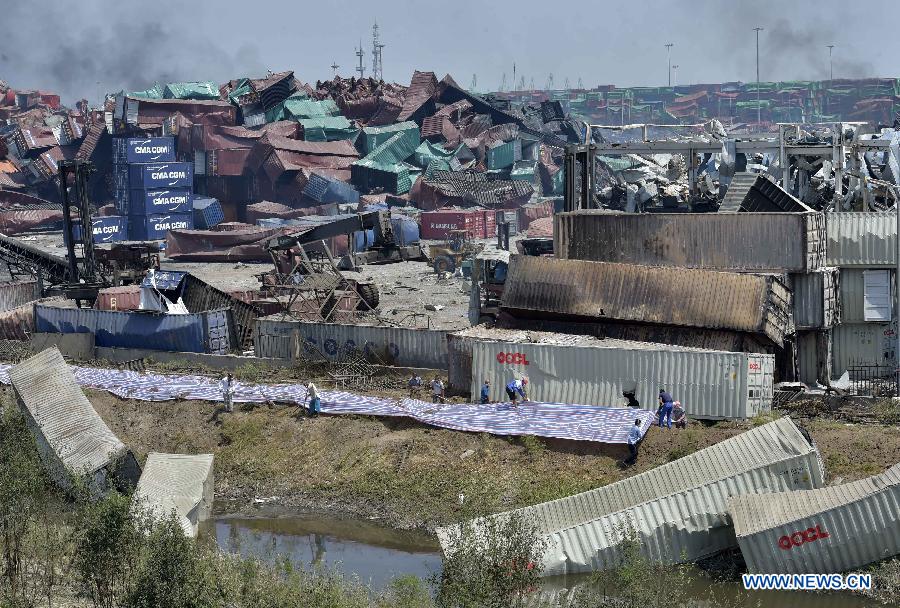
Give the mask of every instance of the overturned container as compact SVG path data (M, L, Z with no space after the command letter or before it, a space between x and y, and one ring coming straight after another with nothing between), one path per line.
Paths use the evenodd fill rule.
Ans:
M500 308L516 317L538 319L652 324L658 326L676 326L728 330L766 336L775 345L782 346L786 336L794 333L790 290L778 276L677 268L672 268L512 255Z
M214 498L213 454L186 455L150 452L133 496L134 503L141 508L146 508L153 517L166 518L174 511L176 519L187 537L195 538L198 533L199 524L211 516Z
M900 465L895 465L882 474L857 481L819 489L760 495L741 495L730 497L727 510L733 520L738 543L750 573L825 574L845 572L900 554Z
M40 456L51 478L62 488L70 489L76 477L84 479L92 493L99 494L114 486L133 486L138 480L140 469L134 456L109 428L86 398L75 377L57 348L52 347L13 367L8 374L26 418L28 427L36 439Z
M822 213L750 213L728 214L702 213L663 213L641 214L585 210L556 214L554 229L555 252L560 258L596 261L748 272L811 272L825 265L826 249L825 219Z
M658 391L662 386L683 404L690 418L714 420L746 419L770 410L773 397L774 355L717 351L649 343L607 339L602 340L569 336L546 337L539 343L529 341L531 332L507 332L525 334L519 339L493 340L484 338L475 340L471 348L470 394L477 395L483 380L489 380L498 400L503 398L503 387L514 377L528 376L529 398L536 401L571 403L609 407L622 406L624 392L633 393L643 408L656 412ZM451 364L461 357L451 357Z
M569 574L613 568L621 562L624 541L634 533L644 556L653 562L666 564L690 562L736 546L736 540L725 502L735 493L758 494L819 488L824 485L824 473L819 454L811 440L789 418L785 417L750 430L677 460L606 486L564 498L500 514L492 517L520 517L534 524L547 544L542 559L544 576ZM459 526L438 528L438 538L445 553L452 553ZM472 522L478 530L478 519Z

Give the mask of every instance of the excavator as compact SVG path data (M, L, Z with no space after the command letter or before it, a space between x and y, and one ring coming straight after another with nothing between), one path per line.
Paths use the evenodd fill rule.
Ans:
M273 260L274 270L257 276L265 294L276 299L285 313L316 317L328 321L333 320L336 311L350 308L362 312L374 311L380 305L377 284L360 280L355 274L366 264L383 264L407 261L424 261L426 257L420 245L401 245L395 236L389 211L373 211L323 218L319 221L311 220L308 226L297 227L295 231L269 239L266 248ZM375 236L372 245L363 251L353 252L336 259L326 243L327 239L370 230Z

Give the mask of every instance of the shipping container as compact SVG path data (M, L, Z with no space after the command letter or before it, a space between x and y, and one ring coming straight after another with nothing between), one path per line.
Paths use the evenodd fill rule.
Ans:
M485 162L488 170L496 170L511 167L515 161L515 145L513 141L505 142L496 142L485 150Z
M494 237L496 233L496 222L493 211L478 209L469 209L467 210L444 210L423 212L420 216L421 232L422 238L430 240L443 240L449 237L452 230L465 230L470 238L480 239Z
M493 341L481 339L472 344L472 373L470 394L477 395L483 379L491 380L496 400L505 401L503 389L512 378L527 376L529 398L538 401L615 407L621 404L623 391L633 392L643 408L656 412L659 387L663 387L683 404L690 418L713 420L737 420L749 418L770 410L773 396L774 355L715 351L648 343L611 340L580 341L577 345L544 343Z
M206 230L211 229L224 221L224 212L218 200L214 198L200 197L194 197L193 202L194 228L200 230Z
M101 310L124 311L132 311L140 309L140 297L141 287L138 285L131 285L127 286L113 287L101 289L98 293L98 297L95 303L95 308Z
M783 417L671 462L594 490L493 516L497 518L516 516L533 523L547 544L542 557L542 576L572 574L613 568L620 564L627 534L635 532L642 554L652 562L666 564L691 562L736 546L734 530L726 509L726 501L731 495L814 489L824 486L824 470L818 450L789 417ZM457 526L438 529L437 534L445 554L451 554Z
M41 459L51 478L60 486L67 489L72 487L74 479L82 478L95 496L111 487L114 481L136 484L140 469L133 455L108 427L85 396L74 375L57 348L51 347L11 368L9 376L30 431L35 437Z
M338 359L348 349L358 349L379 359L390 365L447 370L446 331L380 326L373 326L284 320L279 316L258 319L254 338L255 352L257 357L290 359L297 355L297 348L301 357L320 353L330 359Z
M180 189L156 190L131 190L129 194L129 215L136 216L147 216L157 214L178 214L193 213L193 194L190 188L182 188Z
M794 324L797 329L820 329L829 328L841 322L840 279L839 269L835 268L824 268L814 272L789 274L789 283L793 294Z
M499 226L501 222L509 223L509 236L514 236L519 233L518 210L499 210L495 212L495 225Z
M113 161L119 163L157 163L174 162L176 158L176 149L174 137L153 137L151 138L113 138Z
M895 211L885 212L835 212L826 214L827 242L827 265L843 268L895 268L897 253L897 219Z
M682 326L736 331L763 335L779 347L794 330L790 289L776 276L582 261L519 255L512 255L501 304L503 310L516 317L573 321L634 322L659 326Z
M211 517L214 498L214 476L213 472L214 456L210 454L200 454L188 455L151 452L147 456L143 471L134 492L133 499L134 504L146 509L153 518L162 519L171 516L173 511L178 522L187 538L197 538L199 524Z
M825 218L821 213L749 213L727 214L703 213L664 213L642 214L599 211L577 211L555 215L554 242L556 255L564 259L570 259L718 270L764 272L811 272L825 265Z
M92 225L93 243L107 243L124 241L128 239L128 218L124 216L112 215L114 216L92 216ZM73 225L72 233L77 241L82 238L80 221L75 221ZM64 233L64 240L68 239L68 235Z
M171 163L144 163L128 165L129 173L129 189L158 189L193 188L193 162L173 162Z
M892 317L895 284L894 277L895 271L890 269L877 269L848 268L840 270L840 284L841 322L846 323L881 322L889 321Z
M96 345L101 347L130 348L180 352L192 352L214 354L226 354L232 350L232 342L230 310L223 310L184 314L161 314L146 312L127 312L77 308L65 308L35 304L35 327L37 332L62 333L94 333Z
M193 213L184 214L159 214L144 216L131 216L130 221L130 239L151 241L164 240L169 230L193 230Z
M833 372L833 329L798 331L795 339L797 371L799 381L814 387L817 383L827 387L835 376Z
M19 282L0 283L0 312L6 312L38 299L41 295L39 285L37 281L17 281Z
M895 366L897 361L896 354L897 343L896 330L896 324L888 323L842 323L832 328L833 340L834 374L839 377L845 371L851 370L851 379L858 379L851 369L855 366L883 366L887 369Z
M864 479L819 489L754 495L737 495L728 499L728 512L734 524L737 541L750 573L828 574L858 571L868 564L890 558L900 553L900 463L881 474Z

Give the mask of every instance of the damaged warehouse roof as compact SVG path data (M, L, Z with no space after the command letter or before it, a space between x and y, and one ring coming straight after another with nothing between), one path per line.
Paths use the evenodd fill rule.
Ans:
M543 576L569 574L606 569L618 564L621 557L623 535L629 527L636 532L644 555L654 562L669 564L696 560L736 545L734 531L727 513L726 500L737 491L749 494L820 488L824 485L824 475L819 454L802 430L789 418L783 417L656 468L590 491L493 516L504 517L514 514L534 522L540 534L548 543L543 555ZM438 537L445 553L452 553L458 527L438 528Z
M38 442L41 456L53 479L63 487L70 487L70 476L87 476L90 485L102 491L116 474L136 483L139 470L132 454L100 417L85 396L58 349L54 347L42 352L13 367L10 372L10 378L31 430Z

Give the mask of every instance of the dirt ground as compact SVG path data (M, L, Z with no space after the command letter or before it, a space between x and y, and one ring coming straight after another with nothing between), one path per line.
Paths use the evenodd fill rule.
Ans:
M188 401L154 403L120 399L105 392L88 391L89 398L111 429L144 460L148 451L214 453L218 512L252 512L255 506L263 505L375 519L394 527L428 529L462 519L553 499L601 486L660 465L749 429L755 422L724 422L713 425L697 423L684 430L651 429L642 445L638 465L625 470L618 464L625 454L624 447L532 438L507 438L427 427L409 420L347 416L298 417L296 408L263 406L220 416L220 424L213 420L213 403ZM804 422L824 456L829 483L847 481L875 474L900 461L900 428L873 425L848 425L826 419Z

